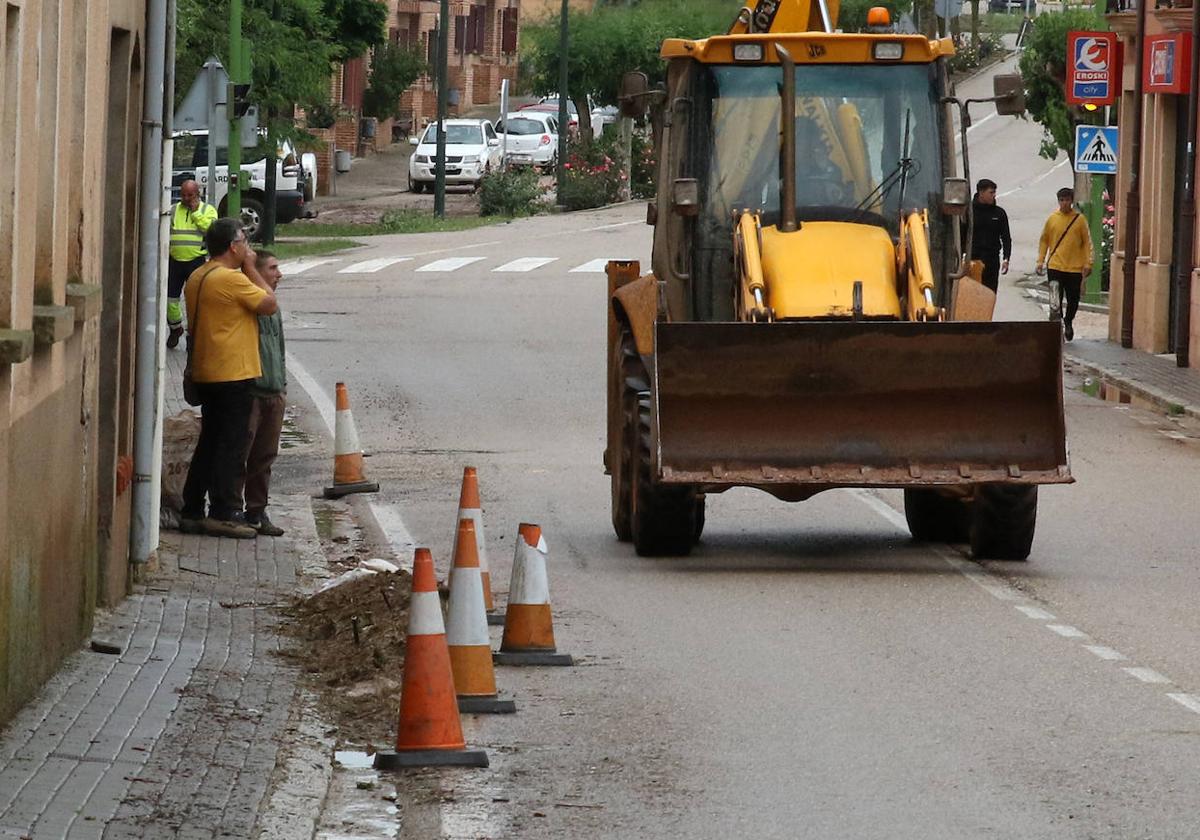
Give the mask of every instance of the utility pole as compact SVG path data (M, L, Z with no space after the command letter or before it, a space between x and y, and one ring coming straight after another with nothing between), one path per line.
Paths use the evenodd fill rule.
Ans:
M446 158L446 128L445 123L448 113L448 46L449 24L449 0L441 0L437 50L437 117L435 177L434 214L437 218L445 218Z
M241 208L241 185L240 180L241 152L241 136L236 93L237 84L243 82L242 41L242 0L230 0L230 50L228 74L229 78L229 87L226 98L229 121L229 135L227 141L227 168L228 186L225 215L234 218L240 218ZM216 140L210 131L210 145Z
M569 38L568 19L569 9L568 0L562 0L560 19L560 28L559 49L560 53L558 98L559 106L558 120L559 124L557 165L556 169L557 191L557 204L563 207L565 172L567 156L567 137L569 129L568 103L568 56Z

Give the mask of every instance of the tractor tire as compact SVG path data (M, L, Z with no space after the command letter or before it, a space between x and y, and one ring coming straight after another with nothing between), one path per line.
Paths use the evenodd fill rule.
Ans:
M969 541L971 508L966 500L949 496L930 489L904 489L904 503L905 515L913 540L920 542L962 543Z
M697 521L703 506L703 498L690 486L665 486L654 483L651 467L651 423L649 394L644 392L637 395L637 407L629 433L635 444L631 466L631 522L632 538L636 552L641 556L685 556L689 554L699 532Z
M1026 561L1030 553L1036 525L1037 501L1037 487L1018 485L982 485L977 490L972 509L970 544L972 555L975 559L986 560Z
M637 440L631 431L636 427L637 391L629 385L631 379L640 379L643 375L642 364L632 337L627 329L622 329L613 351L616 357L610 362L619 377L620 395L620 416L622 420L620 439L610 452L611 506L612 525L619 541L628 542L632 540L632 486L631 475L633 451Z

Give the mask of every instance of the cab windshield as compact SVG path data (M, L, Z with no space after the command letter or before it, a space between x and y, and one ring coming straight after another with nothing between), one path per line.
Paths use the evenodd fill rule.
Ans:
M930 65L856 65L852 68L829 64L796 66L796 198L798 218L860 221L885 226L895 235L901 210L934 206L940 193L941 173L938 108ZM780 70L779 66L710 66L713 95L708 136L707 171L703 176L711 222L727 225L735 209L763 209L766 224L779 220L782 136L780 132Z

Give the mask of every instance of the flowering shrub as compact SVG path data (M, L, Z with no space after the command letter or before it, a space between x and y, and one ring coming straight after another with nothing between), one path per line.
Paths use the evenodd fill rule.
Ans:
M531 168L519 168L513 167L507 170L499 170L487 173L482 179L480 194L480 216L496 215L517 216L529 215L538 212L538 200L541 194L536 171Z
M1101 254L1101 288L1107 290L1109 286L1109 275L1115 239L1115 208L1108 190L1103 192L1103 209L1100 246Z
M612 156L612 142L607 139L588 144L570 143L564 167L564 180L559 191L560 200L566 210L579 210L600 207L617 200L624 175Z
M993 33L981 34L978 46L973 45L969 34L963 33L955 37L955 54L948 59L947 66L951 73L960 73L969 71L978 67L991 56L1004 51L1003 45L999 37Z
M632 138L632 150L631 173L632 179L631 192L632 198L651 198L655 196L657 165L657 161L651 137L635 131Z

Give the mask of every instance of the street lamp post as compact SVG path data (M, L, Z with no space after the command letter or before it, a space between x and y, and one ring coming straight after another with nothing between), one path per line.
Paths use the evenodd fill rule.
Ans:
M560 19L560 31L559 48L560 52L558 97L559 111L558 157L556 170L557 188L557 202L560 207L564 205L564 192L565 170L567 155L567 136L569 129L568 109L567 105L568 67L567 53L569 42L568 17L568 0L562 0Z

